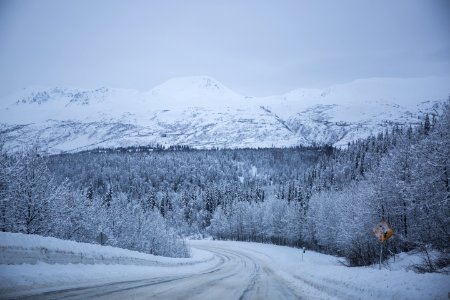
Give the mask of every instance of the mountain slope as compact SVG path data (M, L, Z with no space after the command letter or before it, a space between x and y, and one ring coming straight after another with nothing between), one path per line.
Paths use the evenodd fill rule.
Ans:
M12 150L19 149L37 138L54 153L104 147L162 144L169 145L182 144L200 148L221 147L260 147L326 144L343 145L355 139L379 132L391 124L406 124L419 122L418 116L433 109L433 105L447 98L450 87L450 78L388 79L365 79L324 89L300 89L281 95L266 97L245 97L234 92L213 78L205 76L197 76L172 79L146 92L131 90L104 88L90 90L63 88L31 87L0 100L0 133L8 148Z

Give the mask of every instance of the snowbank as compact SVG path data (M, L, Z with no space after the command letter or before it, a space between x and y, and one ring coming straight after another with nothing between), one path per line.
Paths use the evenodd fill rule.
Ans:
M29 235L18 233L14 233L0 232L0 264L20 264L24 263L35 264L39 262L67 264L68 263L97 264L97 263L108 264L149 265L165 265L170 266L175 264L193 264L198 262L198 259L186 258L169 258L108 246L103 246L92 244L65 240L49 237L44 237L37 235Z

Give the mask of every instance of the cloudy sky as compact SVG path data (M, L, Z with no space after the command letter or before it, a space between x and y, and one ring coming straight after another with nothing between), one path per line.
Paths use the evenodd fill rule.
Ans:
M141 1L45 0L27 1L0 0L0 96L30 85L68 86L90 88L105 86L147 90L172 77L195 75L210 75L239 93L257 96L282 93L299 87L323 87L360 78L377 77L421 77L450 75L450 0L358 0L348 1L226 0L190 0Z

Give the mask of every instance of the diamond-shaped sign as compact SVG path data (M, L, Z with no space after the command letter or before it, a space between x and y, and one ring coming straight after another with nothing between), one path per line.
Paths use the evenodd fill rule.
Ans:
M381 222L376 225L373 229L373 231L376 237L382 242L383 242L390 238L393 234L393 230L391 229L386 221L382 220Z

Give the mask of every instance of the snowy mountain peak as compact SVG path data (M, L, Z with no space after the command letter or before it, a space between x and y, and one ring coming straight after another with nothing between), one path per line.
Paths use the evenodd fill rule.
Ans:
M153 94L186 97L199 96L206 95L210 96L215 95L226 95L234 97L238 95L232 91L224 85L215 79L211 77L207 76L191 76L187 77L179 77L170 79L163 83L157 86L151 90Z
M189 76L187 77L180 77L172 78L166 81L160 85L156 87L160 89L164 88L174 90L184 89L191 88L195 87L195 88L211 90L220 90L224 88L223 84L211 77L207 76Z

